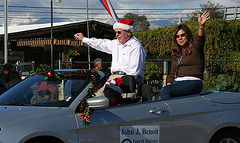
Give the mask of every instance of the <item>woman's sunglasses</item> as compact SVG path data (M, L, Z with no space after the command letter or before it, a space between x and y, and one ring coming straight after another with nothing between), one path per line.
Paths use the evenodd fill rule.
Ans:
M186 37L186 33L183 33L179 35L176 35L176 38L182 37Z

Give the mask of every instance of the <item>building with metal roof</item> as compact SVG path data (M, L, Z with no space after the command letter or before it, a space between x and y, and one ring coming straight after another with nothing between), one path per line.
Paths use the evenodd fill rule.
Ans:
M16 63L16 61L26 62L30 62L35 61L36 67L40 64L50 64L51 59L50 58L51 52L50 54L51 40L51 28L50 24L38 24L34 25L24 25L8 27L8 59L10 63ZM80 55L77 60L84 61L88 61L88 52L86 46L80 41L74 39L74 34L80 32L87 36L87 22L86 21L82 22L60 23L53 23L53 30L54 60L58 60L65 61L66 59L66 53L71 49L77 50ZM93 21L89 21L89 37L103 38L114 39L115 37L115 33L111 25L92 20ZM91 48L90 52L91 54L91 62L96 58L101 58L105 61L111 61L111 56L104 53L99 52ZM4 38L3 27L0 27L0 54L3 56L0 56L0 62L3 63L4 43Z

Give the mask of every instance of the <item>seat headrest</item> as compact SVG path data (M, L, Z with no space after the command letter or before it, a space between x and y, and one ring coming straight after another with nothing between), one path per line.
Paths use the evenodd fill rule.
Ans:
M130 75L126 75L121 77L123 81L122 82L122 87L123 93L131 93L135 92L136 86L136 82L134 77Z

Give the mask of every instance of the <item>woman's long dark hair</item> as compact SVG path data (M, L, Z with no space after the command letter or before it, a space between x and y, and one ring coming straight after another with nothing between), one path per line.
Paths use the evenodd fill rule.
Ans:
M177 43L176 36L179 30L181 29L185 32L187 37L187 41L186 45L184 45L186 52L187 55L190 55L192 51L193 36L191 31L188 26L184 24L180 24L176 29L174 33L173 41L173 45L172 54L173 58L176 59L178 58L182 55L181 46Z

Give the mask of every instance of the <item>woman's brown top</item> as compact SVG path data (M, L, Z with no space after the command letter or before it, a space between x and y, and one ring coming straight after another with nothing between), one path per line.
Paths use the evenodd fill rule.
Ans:
M189 56L185 53L180 63L179 64L178 77L190 76L199 78L203 80L203 74L205 65L204 50L205 36L200 37L199 34L193 42L192 48L192 52ZM171 71L167 78L167 83L173 83L174 80L176 75L176 71L177 67L178 59L176 59L172 58Z

